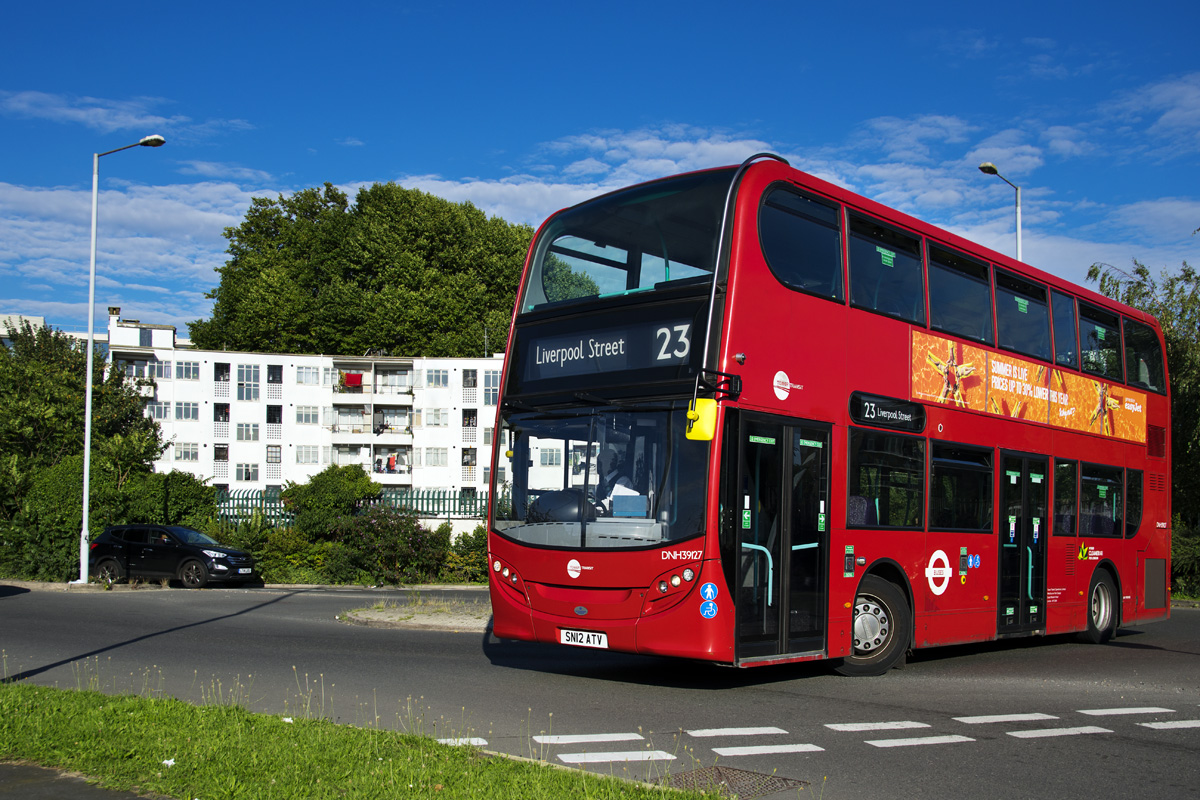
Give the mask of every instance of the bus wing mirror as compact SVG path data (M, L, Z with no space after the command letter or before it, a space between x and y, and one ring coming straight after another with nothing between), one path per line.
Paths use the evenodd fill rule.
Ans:
M717 400L710 398L698 398L692 403L687 413L689 422L685 437L690 440L707 441L712 441L715 437L717 410Z

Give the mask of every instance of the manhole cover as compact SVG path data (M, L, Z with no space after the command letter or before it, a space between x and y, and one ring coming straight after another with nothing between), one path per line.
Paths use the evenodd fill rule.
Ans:
M725 797L735 797L739 800L746 800L771 794L780 791L808 785L807 781L781 777L721 766L712 766L684 773L666 775L656 782L660 785L683 789L716 792Z

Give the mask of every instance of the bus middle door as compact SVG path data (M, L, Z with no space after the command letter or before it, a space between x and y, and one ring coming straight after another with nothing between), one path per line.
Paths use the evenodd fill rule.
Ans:
M740 488L737 547L737 657L739 661L790 654L824 651L827 597L826 576L830 513L829 500L830 426L817 423L794 421L785 422L763 415L746 414L741 429L738 484Z
M1047 521L1048 463L1045 458L1004 453L1000 477L999 575L997 633L1001 636L1045 629L1046 609L1046 561L1048 526Z

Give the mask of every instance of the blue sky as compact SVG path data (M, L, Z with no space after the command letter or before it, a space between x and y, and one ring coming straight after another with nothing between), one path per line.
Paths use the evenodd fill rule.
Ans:
M1194 43L1200 9L1179 3L811 3L623 2L593 3L218 2L101 6L67 1L54 4L18 4L5 11L5 45L0 50L0 312L40 315L61 328L86 327L91 156L157 133L167 138L161 149L137 148L101 158L97 309L119 305L126 317L181 326L208 315L225 247L223 228L238 225L252 197L273 197L329 181L349 192L376 181L396 181L533 226L557 209L616 186L697 168L736 163L756 151L777 151L799 167L1011 255L1014 251L1013 190L976 167L989 160L1023 189L1025 261L1079 283L1096 261L1128 266L1135 257L1157 270L1200 259L1200 63Z

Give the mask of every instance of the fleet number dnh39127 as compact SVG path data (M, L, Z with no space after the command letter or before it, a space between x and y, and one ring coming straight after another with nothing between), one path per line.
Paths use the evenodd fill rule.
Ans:
M607 635L602 633L564 629L560 629L560 644L606 649L608 648Z

